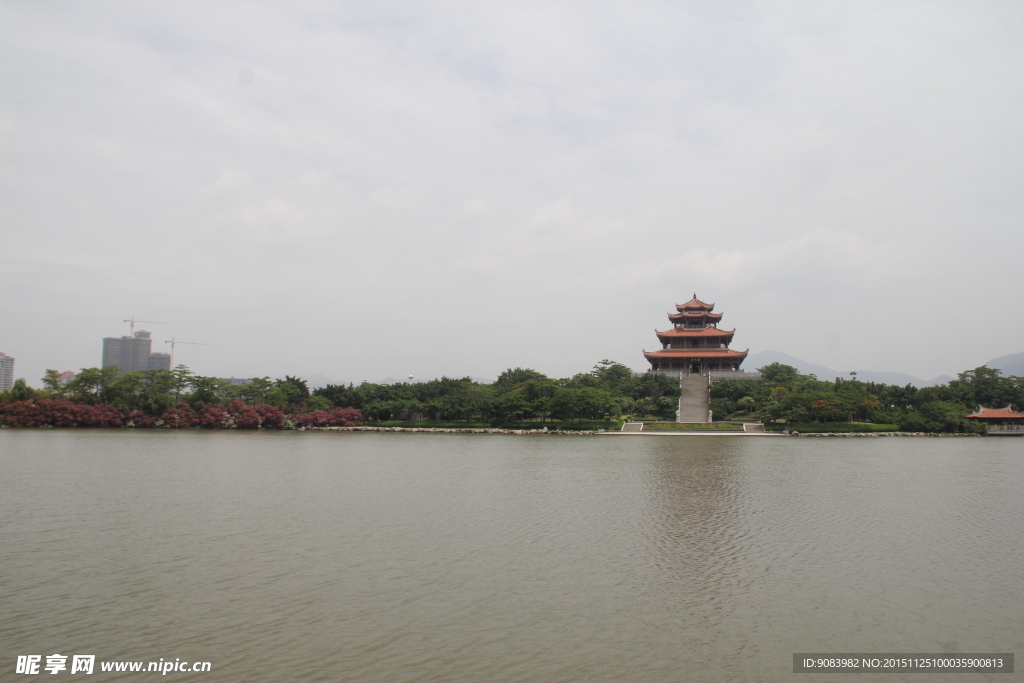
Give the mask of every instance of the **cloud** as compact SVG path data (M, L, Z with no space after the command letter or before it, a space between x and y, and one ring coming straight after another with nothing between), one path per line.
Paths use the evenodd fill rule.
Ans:
M862 268L864 260L870 260L873 268L884 270L887 264L884 251L872 251L864 239L848 232L821 230L813 231L779 244L746 250L741 249L717 251L706 248L691 249L676 257L610 269L611 273L626 281L676 279L681 272L708 287L725 287L734 288L755 287L770 282L792 279L805 285L813 282L816 289L827 283L845 284L850 273Z
M3 221L0 287L21 292L21 304L0 304L12 322L5 351L40 367L63 363L31 356L37 335L63 335L57 323L41 325L24 311L58 309L92 291L87 310L113 324L133 313L195 324L193 337L223 340L204 349L213 374L318 372L344 377L458 372L494 377L507 363L552 364L550 371L571 374L584 356L625 358L673 300L696 291L727 306L750 343L789 352L802 348L823 364L902 370L924 376L956 371L967 354L1011 354L1024 329L997 301L977 302L978 290L1014 291L1023 201L1017 187L1024 157L1021 12L1005 2L936 3L908 0L897 3L749 2L730 8L701 3L241 3L145 5L124 2L0 5L0 86L9 94L0 110L0 217ZM945 343L923 350L875 344L863 330L867 316L890 329L908 325ZM986 340L937 326L947 310L975 309L991 328ZM778 302L813 314L824 330L776 323ZM294 328L309 330L300 368L287 366ZM844 340L841 349L805 345L831 335ZM616 325L595 325L595 309L615 313ZM423 367L391 368L404 352Z

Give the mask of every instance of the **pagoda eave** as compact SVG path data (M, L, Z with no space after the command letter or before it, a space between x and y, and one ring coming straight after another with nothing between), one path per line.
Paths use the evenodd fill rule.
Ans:
M715 304L708 304L698 299L695 293L694 294L690 301L684 304L676 304L675 306L677 310L681 312L685 310L697 310L710 311L715 308Z
M993 419L1008 419L1019 420L1024 419L1024 414L1018 413L1012 410L1012 405L1002 409L997 409L987 408L983 406L979 406L979 410L971 414L965 415L965 418L972 419L986 420Z
M653 352L643 351L645 358L651 359L674 358L683 358L696 359L700 358L717 359L741 359L747 357L749 350L740 352L729 349L665 349Z
M660 336L683 337L732 337L735 333L735 329L731 330L724 330L714 327L708 327L697 329L686 329L674 328L670 330L663 331L655 330L656 335Z
M721 313L714 313L706 311L681 311L683 312L669 313L667 315L670 320L695 319L705 318L718 321L725 315Z

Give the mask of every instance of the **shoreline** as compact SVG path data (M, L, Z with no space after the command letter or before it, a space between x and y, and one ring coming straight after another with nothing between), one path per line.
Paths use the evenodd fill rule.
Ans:
M928 437L933 438L980 437L985 436L980 434L912 432L813 432L803 433L716 431L687 431L653 430L645 432L625 432L618 430L561 430L539 429L411 427L344 426L300 427L292 429L249 429L229 428L211 429L199 427L172 428L166 427L55 427L51 425L43 425L36 427L12 427L0 424L0 430L74 430L79 429L93 431L113 430L122 431L127 430L149 432L186 431L225 432L279 432L300 431L403 433L535 435L565 435L586 436L609 435L636 436L698 436L731 437L786 437L831 438Z
M637 436L729 436L752 437L838 437L842 438L909 437L979 437L983 435L973 434L910 432L851 432L847 433L833 432L791 433L771 432L680 431L661 430L644 432L625 432L617 430L584 430L580 431L537 429L473 428L445 428L423 427L419 428L356 426L354 427L314 427L298 428L297 431L392 432L417 433L462 433L485 434L542 435L614 435Z

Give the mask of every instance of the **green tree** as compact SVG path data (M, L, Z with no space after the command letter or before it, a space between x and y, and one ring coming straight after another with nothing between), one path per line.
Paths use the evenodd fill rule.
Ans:
M333 406L332 401L324 396L315 395L317 396L312 396L306 401L306 405L311 411L322 410L330 410Z
M624 393L632 378L633 372L626 366L616 362L604 359L595 365L591 373L598 381L598 387L607 391L620 394Z
M119 374L119 367L111 365L100 368L83 368L67 386L69 394L76 400L87 403L110 403L110 391Z
M172 394L175 381L172 371L162 370L150 370L126 374L137 374L141 376L139 398L137 407L147 413L157 415L174 405L175 401Z
M744 396L737 401L736 406L738 409L746 413L751 413L755 411L757 407L757 403L753 397L749 396Z
M238 392L240 397L248 403L255 404L264 403L268 393L274 384L268 376L260 378L253 378L247 383L239 387Z
M53 369L47 369L42 380L44 385L50 394L57 398L64 398L68 392L68 388L61 383L60 372Z
M286 375L283 380L277 380L275 384L285 390L291 404L300 404L310 397L310 392L306 381L299 377L294 377Z
M221 380L215 377L211 377L192 375L189 380L189 385L192 390L188 398L188 402L194 407L219 403L225 389L224 384Z
M36 397L40 392L28 386L24 378L19 378L14 381L12 388L7 392L8 396L11 401L23 401L30 400Z
M179 364L171 371L171 383L174 394L175 403L179 402L181 394L191 385L191 380L194 375L186 365Z
M758 369L764 380L779 385L788 386L798 381L801 377L800 373L795 367L776 362L774 362Z
M531 369L517 368L509 368L502 372L497 379L492 385L496 393L503 393L513 390L519 385L529 380L544 380L549 379L542 373Z

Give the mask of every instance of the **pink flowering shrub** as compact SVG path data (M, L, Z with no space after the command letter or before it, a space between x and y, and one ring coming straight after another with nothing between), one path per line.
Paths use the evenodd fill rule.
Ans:
M283 426L285 415L283 411L275 406L264 404L255 406L256 412L261 416L261 427L265 429L279 429Z
M332 416L326 411L318 410L305 414L292 416L292 421L296 426L305 427L323 427L332 425Z
M335 421L335 426L354 426L359 422L363 422L365 418L358 409L351 408L335 408L330 411Z
M179 402L173 407L165 411L161 417L166 427L173 428L185 428L193 426L199 423L199 418L187 403Z
M122 427L125 420L123 411L119 408L114 407L106 404L98 404L90 407L92 411L88 418L93 423L90 425L80 425L83 426L108 427Z
M281 429L288 426L288 417L280 408L267 404L250 406L237 399L226 405L213 404L207 405L197 412L181 401L158 417L136 409L126 416L121 409L105 404L88 405L64 400L33 399L21 401L0 403L0 425L16 427L121 427L130 424L138 429L155 427L158 419L168 428L184 428L196 426L211 429L223 429L235 427L242 429ZM333 408L291 416L294 425L304 427L352 426L365 420L360 411L350 408Z
M137 428L149 428L154 426L157 419L156 417L142 412L143 411L136 410L127 416L127 421L132 423Z
M198 417L199 423L203 428L212 429L221 429L230 428L233 423L231 415L226 411L224 407L218 404L210 404L203 408Z
M122 410L105 404L91 405L73 403L66 400L49 400L39 399L13 402L0 406L0 423L14 427L119 427L123 425L124 417Z
M0 419L5 425L15 427L36 427L45 425L40 408L33 402L27 400L8 403L4 405L0 409Z
M360 411L350 408L335 408L328 411L319 410L304 414L292 416L292 420L296 426L307 427L352 426L364 419Z
M240 429L259 429L262 421L260 414L251 406L242 406L234 416L235 426Z

